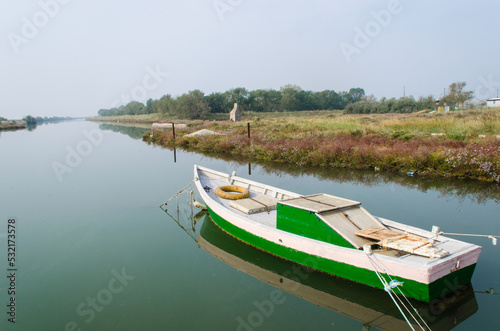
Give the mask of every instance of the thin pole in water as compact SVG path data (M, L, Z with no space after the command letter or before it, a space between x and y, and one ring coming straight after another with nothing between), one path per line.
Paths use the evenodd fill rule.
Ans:
M250 122L248 122L247 125L247 130L248 138L249 140L251 135L250 132Z

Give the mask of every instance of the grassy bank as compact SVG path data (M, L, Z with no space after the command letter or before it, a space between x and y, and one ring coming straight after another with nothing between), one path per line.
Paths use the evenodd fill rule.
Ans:
M7 121L0 121L0 131L3 130L7 131L8 130L16 130L25 129L27 126L25 121L21 121L9 120Z
M326 115L277 118L260 118L245 122L234 123L228 122L199 122L188 129L176 132L175 146L188 150L209 153L221 153L252 159L293 164L300 166L315 166L329 168L344 168L381 170L401 172L414 172L418 175L466 178L494 182L500 182L500 140L496 139L500 132L500 109L455 112L444 114L419 114L347 115L332 112ZM167 147L174 147L172 132L155 131L144 136L145 141ZM187 137L186 134L203 128L212 130L225 134L218 136L201 136ZM251 123L251 139L247 139L247 123Z
M224 121L229 120L229 113L215 113L209 114L202 120L191 120L183 119L164 114L155 113L151 114L133 115L111 116L100 116L89 118L87 119L90 121L109 123L118 123L145 124L151 124L157 122L169 122L188 123L198 125L203 121ZM253 121L263 119L288 118L297 117L311 117L332 115L337 115L342 113L342 111L336 111L326 110L324 111L300 111L278 112L258 112L246 111L242 112L242 119Z
M112 116L100 116L89 118L87 120L96 122L111 123L134 123L151 124L155 122L159 122L167 119L157 113L152 113L154 114L134 115Z
M157 122L166 122L187 123L194 122L186 119L179 118L165 114L153 113L151 114L132 115L112 116L100 116L88 118L89 121L101 122L106 123L124 123L151 124ZM215 114L210 114L203 120L210 120L221 121L229 119L229 114L224 114L219 113Z

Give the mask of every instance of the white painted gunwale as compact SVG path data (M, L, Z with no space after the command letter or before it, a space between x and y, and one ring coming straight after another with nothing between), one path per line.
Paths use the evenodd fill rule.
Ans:
M249 187L250 191L263 194L264 190L278 193L278 197L298 197L298 194L242 178L195 165L195 184L203 200L212 211L227 221L244 230L276 244L312 255L339 262L352 265L359 268L375 271L370 259L375 259L378 266L384 267L382 271L391 275L428 284L456 270L461 269L476 263L480 252L481 247L442 236L437 237L437 241L452 241L457 244L463 245L463 249L446 257L439 259L432 259L411 255L407 255L400 257L394 257L378 254L373 254L369 257L361 250L342 247L300 236L291 233L267 226L253 220L249 217L243 218L234 211L213 199L204 191L203 187L210 184L210 179L226 180L228 184ZM378 218L386 226L429 238L433 236L432 232L409 226L396 222ZM457 269L457 261L460 261Z

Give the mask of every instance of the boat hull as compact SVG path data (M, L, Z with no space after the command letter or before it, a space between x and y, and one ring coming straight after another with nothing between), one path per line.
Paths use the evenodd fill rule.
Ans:
M408 330L408 325L391 299L385 292L378 289L338 277L333 277L328 274L304 267L294 263L259 250L236 239L220 229L208 215L203 221L198 238L198 244L206 251L228 265L257 279L310 302L358 320L364 325L387 330ZM429 303L410 299L411 303L432 330L448 330L456 326L476 312L478 308L472 287L469 283L451 296L437 303L433 302ZM413 327L418 330L418 325L412 321Z
M329 259L285 246L258 236L239 227L219 215L207 204L209 213L214 223L227 233L239 240L247 244L271 254L290 261L336 276L367 285L378 288L383 289L383 286L376 272L349 264ZM390 276L404 283L404 295L426 302L430 302L445 296L449 295L471 280L475 267L475 263L457 270L429 283L424 283L394 275ZM389 282L390 278L384 278ZM383 277L386 275L379 275Z

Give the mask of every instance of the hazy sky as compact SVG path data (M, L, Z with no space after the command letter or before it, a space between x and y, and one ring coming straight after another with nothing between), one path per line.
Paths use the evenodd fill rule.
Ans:
M479 99L495 97L500 86L500 55L499 26L500 0L421 0L417 1L315 0L181 0L0 0L0 55L0 93L1 99L0 116L15 119L30 114L34 116L94 116L99 109L127 103L129 97L143 101L148 98L158 98L165 94L179 95L198 88L207 94L242 86L250 90L265 88L277 89L286 84L296 84L307 90L319 91L327 89L346 91L353 87L361 87L378 98L402 96L404 87L407 95L439 97L451 82L466 81Z

